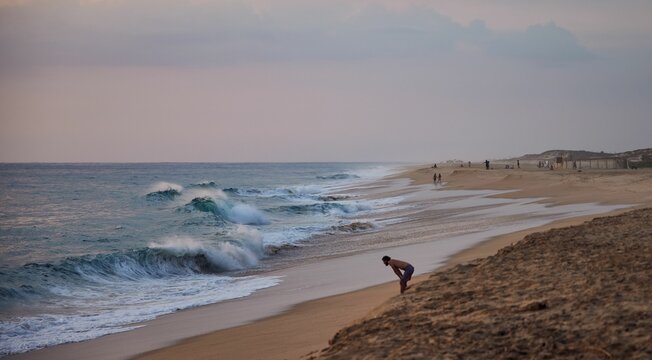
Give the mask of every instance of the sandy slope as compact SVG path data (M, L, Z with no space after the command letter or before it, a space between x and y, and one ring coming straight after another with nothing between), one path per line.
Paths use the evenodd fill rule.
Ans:
M499 251L497 255L435 273L403 296L395 297L378 313L337 333L332 340L332 345L320 354L323 359L386 359L481 358L486 359L533 358L595 358L652 359L652 212L652 208L645 208L612 217L599 218L585 224L528 235L523 241Z

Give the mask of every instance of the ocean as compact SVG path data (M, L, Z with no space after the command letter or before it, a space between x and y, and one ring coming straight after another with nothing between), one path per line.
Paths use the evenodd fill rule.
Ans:
M246 297L269 287L268 297L292 294L292 304L394 280L393 274L380 266L380 256L387 250L416 264L418 274L431 270L459 251L494 236L542 225L558 219L610 211L627 205L572 204L552 206L538 199L508 199L495 197L506 190L450 190L444 185L411 185L408 179L386 178L406 168L404 164L354 163L254 163L232 164L208 163L157 163L149 164L0 164L0 356L28 351L64 343L82 341L143 326L144 321L181 310ZM304 277L319 280L306 285L299 279Z
M260 289L276 285L280 279L259 274L268 262L279 250L304 245L317 235L332 232L334 227L351 223L351 218L390 210L397 201L367 200L335 195L340 189L375 180L390 173L397 166L385 164L326 163L274 164L155 163L151 164L0 164L0 356L67 342L84 340L133 328L133 324L182 309L247 296Z

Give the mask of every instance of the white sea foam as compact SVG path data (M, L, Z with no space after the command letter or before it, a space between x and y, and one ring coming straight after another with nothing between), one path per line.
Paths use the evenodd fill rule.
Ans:
M377 165L379 166L374 166L353 171L351 173L355 175L364 180L374 180L382 178L393 174L399 171L399 166Z
M204 245L200 242L192 238L188 237L171 237L162 240L161 242L150 242L148 246L149 248L160 249L165 249L178 256L189 254L195 254L205 249Z
M250 205L239 203L237 203L227 210L227 215L231 221L239 224L254 225L264 225L269 224L269 220L261 211Z
M262 256L264 252L263 251L263 236L260 231L250 226L242 225L236 225L230 232L230 236L234 238L239 239L245 246L258 254Z
M231 200L225 192L219 189L192 189L184 193L180 200L184 204L188 204L194 199L200 198L209 199L215 203L216 208L227 220L237 224L254 225L264 225L269 224L269 220L266 215L256 208L254 206Z
M178 257L204 255L217 269L234 270L240 270L257 264L259 259L263 253L261 236L256 237L246 233L246 236L239 236L235 241L221 242L214 245L210 246L190 237L182 236L168 238L159 243L155 242L150 243L149 247L153 249L164 249Z
M323 232L330 228L323 225L314 224L312 225L289 227L276 231L266 232L263 235L263 241L264 245L272 245L276 246L285 245L297 245L301 242L315 235Z
M315 185L303 185L301 186L295 186L291 188L292 192L297 195L315 195L320 194L325 192L325 188L323 186Z
M173 279L148 279L137 284L115 283L111 289L112 296L96 296L98 291L80 291L79 287L73 291L74 295L69 298L66 303L69 308L79 309L77 314L45 314L24 317L0 323L0 356L32 350L48 346L91 339L107 334L125 331L138 327L131 324L153 319L158 316L179 310L247 296L260 289L276 285L280 282L280 277L248 277L238 278L210 275L197 275L188 277L180 277Z

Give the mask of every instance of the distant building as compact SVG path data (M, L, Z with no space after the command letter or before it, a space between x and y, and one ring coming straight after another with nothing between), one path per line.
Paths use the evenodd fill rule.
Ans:
M538 154L528 154L515 158L491 161L498 168L511 168L517 164L517 160L520 162L521 168L545 168L577 170L586 169L618 169L635 168L652 167L652 148L647 148L618 153L593 152L581 150L551 150Z

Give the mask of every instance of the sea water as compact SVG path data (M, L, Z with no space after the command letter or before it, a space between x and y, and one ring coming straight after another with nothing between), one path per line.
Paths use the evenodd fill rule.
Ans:
M335 163L269 164L158 163L154 164L0 164L0 356L67 342L83 340L134 328L133 324L182 309L247 296L260 289L276 285L281 279L263 275L251 275L264 259L274 255L273 249L300 245L357 215L391 210L396 201L375 201L332 195L343 187L378 179L396 169L394 165Z

